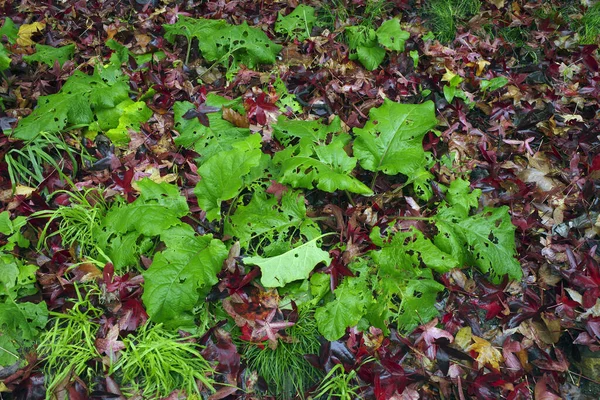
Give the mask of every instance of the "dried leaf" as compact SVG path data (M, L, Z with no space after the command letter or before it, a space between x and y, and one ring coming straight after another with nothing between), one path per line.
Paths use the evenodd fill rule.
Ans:
M485 364L488 364L495 369L499 369L499 363L503 361L503 358L501 352L492 346L491 343L486 340L476 336L472 336L472 339L476 342L467 348L468 351L474 351L478 354L476 360L480 365L480 369L484 367Z

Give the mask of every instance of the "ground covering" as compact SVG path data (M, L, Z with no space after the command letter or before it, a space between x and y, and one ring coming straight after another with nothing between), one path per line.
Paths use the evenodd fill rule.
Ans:
M525 399L598 398L600 391L600 177L599 66L600 2L475 0L189 1L163 2L153 0L45 2L0 0L0 156L0 398L29 399L189 398L272 399Z

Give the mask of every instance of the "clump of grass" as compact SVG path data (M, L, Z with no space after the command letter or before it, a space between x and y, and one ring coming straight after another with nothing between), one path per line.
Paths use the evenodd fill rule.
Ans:
M107 210L107 205L100 191L96 188L91 188L80 192L58 191L53 194L66 193L69 197L70 201L70 205L66 206L60 206L55 210L45 210L34 213L31 217L38 218L49 218L49 219L39 237L38 248L45 244L48 239L56 235L60 236L64 247L69 248L73 246L77 247L79 255L97 257L97 245L94 236L94 229L99 226ZM48 235L48 231L52 224L56 220L58 220L58 229Z
M244 352L247 362L248 368L255 371L266 380L270 393L280 399L290 399L301 396L322 377L322 372L315 368L305 359L305 355L318 353L320 346L318 329L311 311L301 310L298 322L294 326L287 328L286 332L290 338L290 342L279 341L277 348L273 350L268 347L262 349L255 344L246 344Z
M77 298L72 308L65 313L50 312L51 320L49 330L42 335L37 354L46 362L44 368L47 379L47 399L51 396L58 387L63 386L66 380L72 381L77 377L85 378L87 382L93 382L93 378L101 371L100 363L93 360L100 360L101 357L96 348L95 341L99 327L98 321L103 311L92 304L90 298L94 293L98 294L97 289L91 288L84 297L80 291L79 287L75 286Z
M600 43L600 2L598 2L593 5L587 9L581 19L581 23L579 31L581 44L596 44Z
M47 170L48 166L57 171L59 174L64 175L64 162L60 159L69 160L73 174L77 174L78 157L83 160L92 161L91 156L82 148L79 150L69 144L61 135L51 134L43 132L31 140L24 142L23 146L19 148L15 147L8 151L5 157L8 169L9 177L14 187L19 184L30 186L37 186L45 180L48 174Z
M368 28L375 28L375 24L378 19L384 19L386 14L391 7L391 2L383 0L368 0L362 9L355 7L350 0L330 0L332 1L323 2L317 10L318 21L318 25L331 30L341 29L349 25L359 25ZM355 23L350 23L351 16L356 19Z
M346 372L342 364L336 364L323 379L316 391L315 398L330 399L351 400L357 398L359 395L359 388L355 380L357 374L355 370L351 370L350 372Z
M168 396L176 390L184 390L189 397L196 395L201 398L201 386L214 392L214 381L211 376L215 372L210 363L202 357L200 352L201 348L189 338L183 338L164 329L162 324L156 325L147 324L140 328L136 335L131 334L123 340L125 347L120 354L119 359L111 367L110 372L121 377L121 382L130 387L123 390L142 394L143 398L163 398Z
M424 16L428 25L440 42L449 42L454 39L458 25L464 22L469 18L475 15L479 12L481 5L480 0L430 0L424 8Z

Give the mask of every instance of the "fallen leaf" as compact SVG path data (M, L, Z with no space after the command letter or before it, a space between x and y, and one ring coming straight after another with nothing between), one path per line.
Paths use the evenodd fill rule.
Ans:
M476 359L479 364L481 369L485 364L489 364L493 369L499 369L499 363L503 361L503 358L501 352L492 346L491 343L484 339L473 335L472 338L475 343L471 345L466 349L469 351L474 351L478 354Z
M43 22L35 22L31 24L24 24L20 26L18 33L17 44L20 46L24 47L33 45L35 43L30 39L34 34L40 32L45 28L46 24Z

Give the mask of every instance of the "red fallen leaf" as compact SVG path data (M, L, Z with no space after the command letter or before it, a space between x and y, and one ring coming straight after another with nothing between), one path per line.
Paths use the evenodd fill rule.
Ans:
M124 301L121 306L121 310L124 314L119 320L119 325L122 330L127 331L134 331L140 326L146 323L149 317L142 303L139 298L131 298Z
M119 351L124 349L125 347L123 342L118 340L119 334L119 325L113 325L108 332L105 338L99 338L95 340L95 345L99 353L108 355L111 360L114 361L117 359Z
M247 115L249 119L254 118L259 125L266 125L269 117L274 120L279 112L279 107L273 103L269 103L266 99L266 93L261 93L255 100L251 98L246 98L244 104L246 109L248 113Z
M542 353L547 360L539 359L532 361L533 364L544 370L554 371L561 372L565 372L569 370L569 363L562 352L559 348L555 348L554 350L556 357L556 361L551 358L550 356L545 353Z
M535 386L534 393L534 400L561 400L561 397L551 392L549 388L548 389L547 375L545 375L540 379L538 380Z
M503 345L502 354L504 358L506 366L510 374L516 374L524 370L518 356L514 353L519 353L523 351L523 348L520 342L514 341L509 338L508 337L505 341Z
M436 354L438 346L435 343L436 340L440 338L447 338L451 344L454 339L453 335L446 331L438 328L436 326L438 323L438 319L437 318L424 325L419 328L417 328L423 332L415 342L415 345L424 342L426 346L422 346L426 352L427 357L432 360L436 359Z
M590 167L590 172L596 171L600 170L600 154L597 154L594 158Z

